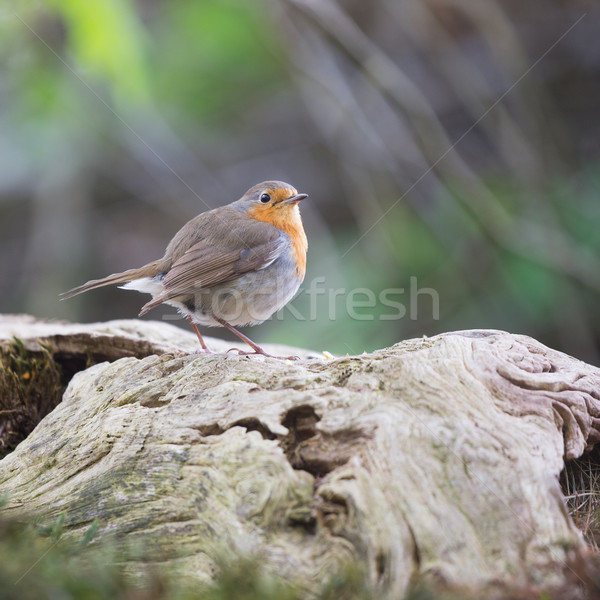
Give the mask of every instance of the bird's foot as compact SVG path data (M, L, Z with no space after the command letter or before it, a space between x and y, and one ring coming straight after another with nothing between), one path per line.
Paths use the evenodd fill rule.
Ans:
M275 356L268 353L261 349L250 351L244 351L240 349L234 347L227 350L227 353L232 352L237 352L239 356L258 355L276 359L281 360L300 360L300 357L296 356L286 356L288 357L280 356Z
M210 349L206 348L197 348L190 353L195 354L213 354L213 353Z

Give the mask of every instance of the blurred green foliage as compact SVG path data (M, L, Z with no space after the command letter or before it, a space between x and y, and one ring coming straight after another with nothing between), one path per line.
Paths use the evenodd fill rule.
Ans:
M311 195L302 208L310 244L305 289L283 314L250 334L259 341L275 341L345 354L369 350L409 337L475 327L503 329L533 335L544 343L600 364L600 201L600 88L597 84L600 56L594 43L600 18L597 9L584 11L575 0L534 0L526 5L483 0L469 11L457 0L411 3L369 2L306 3L299 0L180 0L143 3L126 0L28 0L0 11L0 253L4 258L0 283L1 311L32 313L40 317L98 320L136 316L143 298L116 290L101 290L63 304L57 301L58 293L88 279L136 266L161 255L168 240L187 219L202 211L235 199L255 182L283 178ZM414 277L420 289L434 289L439 299L439 320L426 293L404 299L405 317L382 321L390 308L380 301L385 290L409 290ZM347 295L357 288L372 290L376 304L357 308L358 319L346 308ZM319 276L324 278L324 294L312 299L305 293ZM157 310L151 318L170 318L171 309Z
M218 137L220 128L226 127L230 119L243 127L243 115L238 114L240 107L240 93L244 96L242 105L252 106L252 99L276 92L277 78L283 75L274 56L278 37L267 31L261 36L261 21L265 14L246 3L224 3L213 0L209 2L179 2L169 9L165 6L165 20L160 25L152 62L156 69L156 86L157 100L166 107L171 118L182 125L199 119Z
M110 83L111 88L116 95L135 102L144 102L148 95L148 65L144 57L144 31L131 2L124 0L105 0L101 2L83 2L76 0L51 0L50 5L54 7L58 17L62 18L67 36L67 46L70 52L86 70L86 75L95 80L103 79Z
M122 558L115 554L109 542L96 540L98 521L93 522L79 537L71 535L67 540L63 534L64 515L59 515L53 523L46 525L32 523L19 523L0 517L0 599L5 600L36 600L60 598L64 600L263 600L299 600L306 597L305 592L262 570L258 561L249 559L233 564L222 564L214 582L201 586L193 585L180 578L171 576L163 569L148 564L145 575L135 578L128 576L122 566ZM331 577L317 594L314 600L365 600L374 598L372 590L368 588L365 577L356 569L350 569Z
M214 580L202 586L171 575L159 566L147 565L145 575L134 578L122 567L122 558L113 551L110 542L97 539L98 521L93 522L78 538L72 535L68 538L63 533L63 515L50 524L20 523L0 517L0 600L289 600L303 600L308 598L307 591L291 585L272 573L266 573L256 559L239 560L235 563L221 563ZM332 574L315 593L309 596L315 600L401 600L396 596L372 588L359 568L349 567L340 573ZM482 596L477 592L446 591L424 584L412 586L402 600L474 600ZM564 600L580 597L577 587L547 594L533 588L503 592L500 588L494 596L495 600Z

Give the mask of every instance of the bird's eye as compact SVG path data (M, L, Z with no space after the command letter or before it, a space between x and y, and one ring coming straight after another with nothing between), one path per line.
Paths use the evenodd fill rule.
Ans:
M263 193L260 197L260 201L263 203L267 203L269 202L271 198L269 194L265 193Z

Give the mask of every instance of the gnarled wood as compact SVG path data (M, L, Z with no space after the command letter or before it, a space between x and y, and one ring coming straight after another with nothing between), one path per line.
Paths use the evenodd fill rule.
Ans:
M189 579L210 579L218 556L255 555L271 570L310 589L351 559L363 563L373 584L400 595L413 579L429 577L443 583L486 587L498 582L560 584L569 555L584 545L566 512L557 479L565 457L577 457L600 436L600 370L546 347L530 338L497 331L464 331L402 342L374 353L331 360L313 358L287 362L253 356L186 354L180 331L165 325L135 321L103 324L107 338L114 332L127 339L131 356L93 366L73 376L61 404L0 465L0 492L9 492L8 513L22 515L31 512L49 521L64 512L66 531L77 536L95 518L101 519L100 537L113 536L132 574L147 562L172 567ZM43 339L64 348L69 336L81 336L80 325L65 325L64 338L57 332ZM153 338L160 329L160 343L142 338L138 357L134 337ZM26 344L34 344L36 324L31 322ZM8 338L10 327L4 324L2 337Z

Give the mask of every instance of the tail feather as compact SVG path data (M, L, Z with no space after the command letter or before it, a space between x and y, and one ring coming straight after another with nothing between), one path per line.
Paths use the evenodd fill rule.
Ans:
M164 294L160 294L145 304L142 308L138 316L143 316L152 309L157 306L161 304L165 301L169 299L168 295Z
M60 294L61 300L68 299L82 293L105 286L124 283L145 277L152 277L162 272L159 261L155 261L137 269L131 269L124 272L113 274L103 278L89 281L66 292Z

